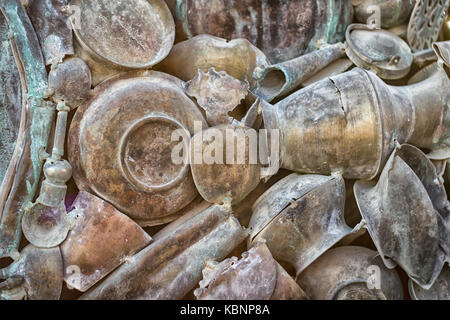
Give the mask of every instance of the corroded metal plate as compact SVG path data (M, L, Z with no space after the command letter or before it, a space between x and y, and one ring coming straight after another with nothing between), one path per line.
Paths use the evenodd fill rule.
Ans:
M79 108L72 122L69 134L69 158L74 169L74 178L80 190L89 190L111 203L142 225L153 225L171 221L177 217L172 215L187 205L198 195L187 163L175 164L171 158L173 148L180 143L171 139L173 131L179 130L187 135L193 134L195 120L206 127L206 123L199 109L184 93L179 80L163 73L151 72L147 76L115 79L103 84L94 91L94 96L89 103Z

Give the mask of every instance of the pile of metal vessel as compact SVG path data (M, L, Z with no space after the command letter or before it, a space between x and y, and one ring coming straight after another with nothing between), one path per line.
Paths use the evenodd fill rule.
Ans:
M330 300L450 300L450 205L447 194L450 183L450 0L21 0L1 0L0 12L0 300L113 299Z

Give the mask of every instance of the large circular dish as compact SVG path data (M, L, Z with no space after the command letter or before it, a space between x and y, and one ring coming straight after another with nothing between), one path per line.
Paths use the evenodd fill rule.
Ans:
M244 38L263 51L272 63L279 63L300 56L306 51L316 50L324 43L335 43L344 40L346 27L351 23L353 16L353 9L349 1L343 0L242 0L216 1L193 0L167 0L176 18L178 39L191 38L200 34L209 34L229 40L239 38Z
M85 105L78 109L72 122L69 134L68 152L71 163L74 168L74 178L79 189L93 192L144 226L156 225L173 220L178 216L177 212L191 202L198 194L193 181L187 161L175 162L172 158L172 152L178 145L188 150L189 139L194 131L194 122L198 121L202 126L207 126L203 116L193 101L185 95L179 80L163 73L149 72L146 76L132 77L119 77L110 80L96 88L93 98ZM172 139L172 133L177 130L187 138L182 141Z

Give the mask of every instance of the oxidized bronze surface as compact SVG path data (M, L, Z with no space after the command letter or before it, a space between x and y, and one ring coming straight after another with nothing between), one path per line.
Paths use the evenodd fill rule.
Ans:
M412 10L414 6L414 0L352 0L352 4L356 5L354 9L355 19L356 20L361 23L373 23L373 19L377 19L377 16L373 17L374 14L377 15L379 10L379 21L380 26L386 29L400 25L408 21Z
M37 248L30 244L21 251L20 256L17 260L6 268L0 270L0 279L8 279L4 282L0 283L0 300L20 300L24 298L32 300L56 300L60 298L63 282L62 274L63 268L63 263L59 247L54 247L49 249Z
M278 0L274 1L260 0L227 1L193 0L178 0L171 2L175 4L172 9L180 28L178 28L180 38L186 37L190 38L200 34L210 34L227 39L240 38L245 38L264 52L273 64L292 59L308 51L317 49L324 43L334 43L343 40L346 27L352 21L353 11L349 0Z
M288 262L295 267L297 276L309 265L327 250L343 238L351 233L352 229L346 225L343 215L345 196L345 187L343 179L338 176L330 177L315 175L305 175L291 174L274 185L259 198L253 208L253 214L249 226L250 232L249 247L260 241L265 242L275 259Z
M156 69L173 75L185 81L193 79L197 74L198 70L206 72L213 67L217 72L224 71L233 77L239 80L248 82L251 88L255 88L255 81L253 78L254 71L258 68L265 68L269 63L264 53L249 42L248 40L239 38L228 41L222 38L216 37L209 35L199 35L187 40L176 44L173 48L168 57L155 67Z
M417 0L409 21L407 33L407 40L413 52L431 48L433 42L437 41L441 28L445 21L450 4L450 0Z
M247 232L232 215L229 211L219 205L215 205L195 214L181 224L176 222L174 227L169 226L171 232L159 231L164 234L156 237L155 241L137 254L129 259L103 282L82 296L83 299L180 299L196 286L201 279L201 273L204 263L209 260L222 260L241 242L246 238Z
M90 69L83 60L75 57L67 59L63 62L52 68L49 74L49 87L53 92L54 99L58 101L64 101L72 110L87 102L90 96L91 91L90 91L92 82Z
M450 300L450 267L446 266L448 267L444 267L440 275L437 279L432 287L428 291L422 288L416 284L410 279L408 285L412 299L417 300Z
M449 299L450 209L447 192L450 188L450 83L449 0L94 0L0 0L0 300L106 299L293 300L346 300ZM169 320L184 314L176 308L164 308Z
M371 70L383 79L398 79L402 78L409 73L413 60L411 50L406 42L399 37L387 31L379 29L374 29L366 25L360 24L352 24L347 28L346 35L346 52L349 58L359 67Z
M368 230L386 266L392 269L397 262L408 274L410 278L424 288L429 289L442 269L445 259L445 254L441 248L441 241L447 240L441 236L439 220L441 210L448 210L445 190L437 184L437 175L432 164L419 149L408 145L404 145L396 148L385 167L376 185L371 182L357 182L354 187L355 195L363 218L367 224ZM445 197L445 208L439 208L442 197Z
M297 281L312 299L329 300L399 300L403 299L403 292L401 280L395 270L390 270L386 268L377 252L366 248L354 246L343 246L331 250L320 257L312 264L298 277ZM377 270L382 271L373 276ZM380 280L380 284L375 282Z
M106 202L82 190L78 195L73 204L74 225L67 238L61 245L61 252L65 266L64 279L70 286L84 292L132 256L151 242L151 237L133 221Z
M371 180L377 175L394 148L394 141L409 142L417 146L433 150L448 148L447 105L450 82L442 66L428 78L421 82L406 86L388 86L374 74L357 68L342 74L322 80L296 92L279 102L273 107L281 133L280 149L281 167L303 173L329 174L334 172L341 173L344 178Z
M69 15L73 12L67 12L67 7L71 0L29 0L26 8L38 37L45 61L46 65L56 65L61 62L65 56L74 54L72 31L70 27Z
M203 280L199 282L200 288L196 289L194 293L199 300L264 300L268 299L275 300L302 300L306 299L306 295L290 276L273 258L269 250L265 244L260 243L242 255L242 259L238 260L236 256L225 260L220 263L214 262L209 262L203 271Z
M171 160L172 148L178 143L171 140L172 131L177 129L191 136L194 131L194 120L206 126L203 116L193 101L186 96L178 79L162 73L151 72L139 77L129 77L113 79L97 87L90 101L77 110L69 132L69 158L74 168L74 178L80 190L89 190L111 203L142 225L148 226L160 224L173 220L177 217L176 213L192 201L197 195L188 163L174 164Z

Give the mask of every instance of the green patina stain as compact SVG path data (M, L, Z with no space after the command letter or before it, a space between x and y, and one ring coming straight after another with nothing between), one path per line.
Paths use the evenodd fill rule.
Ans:
M345 37L345 32L348 25L352 23L353 14L352 13L352 8L349 2L329 0L328 11L326 14L328 18L327 22L321 25L321 29L317 30L314 36L311 40L308 46L307 53L318 49L317 43L325 43L332 44L343 41Z
M0 183L2 182L6 172L13 153L17 137L19 124L17 118L21 116L13 114L18 111L20 112L20 108L14 108L14 106L21 103L21 91L19 75L15 64L14 57L8 39L8 30L6 22L2 16L0 16L0 151Z
M31 145L30 154L32 162L33 172L32 181L27 181L28 193L18 213L17 226L14 238L11 243L1 243L1 248L8 250L17 249L21 238L21 233L20 220L26 208L30 206L36 193L42 169L44 159L41 158L41 153L47 149L49 135L55 112L55 108L54 104L44 102L45 92L48 86L47 79L47 74L42 54L37 37L25 10L18 0L9 0L7 1L0 1L0 8L9 25L10 34L16 45L21 63L25 72L25 81L27 85L26 97L28 102L28 110L31 121L30 133L31 139Z

